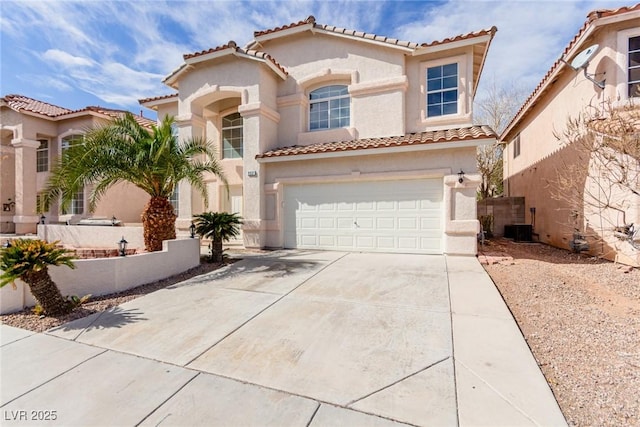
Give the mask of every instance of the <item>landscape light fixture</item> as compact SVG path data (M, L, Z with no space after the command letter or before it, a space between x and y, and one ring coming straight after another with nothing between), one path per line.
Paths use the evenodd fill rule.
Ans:
M125 239L123 235L122 238L118 243L119 253L120 251L120 256L126 256L126 251L128 242Z
M46 218L43 213L40 218L40 224L43 224L44 226Z
M465 174L463 170L461 168L460 171L458 173L458 182L462 184L464 180L464 174Z
M193 222L191 222L191 224L189 228L191 238L195 238L196 227L195 226Z
M114 216L116 215L112 216L111 222L112 226L115 226L117 222L117 218Z

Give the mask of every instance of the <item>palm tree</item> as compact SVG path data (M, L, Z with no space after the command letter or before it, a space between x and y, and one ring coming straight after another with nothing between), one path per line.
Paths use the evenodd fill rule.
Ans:
M75 269L73 262L74 257L65 249L57 247L56 242L50 243L35 239L14 239L11 245L0 250L0 288L9 283L14 283L16 279L20 279L28 285L32 294L47 315L52 316L59 316L70 312L75 307L72 303L63 298L58 288L49 275L48 265L65 265Z
M89 210L94 210L99 200L111 186L123 182L129 182L148 193L151 198L142 213L145 246L147 251L158 251L162 249L162 240L175 239L175 212L169 200L179 182L185 180L201 193L207 207L207 195L204 173L212 173L227 184L213 146L203 138L192 138L180 143L172 128L174 118L167 115L159 126L153 126L151 130L140 125L129 112L107 124L90 130L84 135L84 143L73 145L63 153L62 159L52 170L43 198L46 210L54 199L60 198L62 210L67 207L75 194L87 185L92 185L89 201Z
M224 241L227 241L234 237L238 236L240 231L239 226L243 224L242 219L237 213L215 212L205 212L200 214L194 215L195 232L202 237L211 239L211 260L217 262L221 262L223 257L223 251L222 246Z

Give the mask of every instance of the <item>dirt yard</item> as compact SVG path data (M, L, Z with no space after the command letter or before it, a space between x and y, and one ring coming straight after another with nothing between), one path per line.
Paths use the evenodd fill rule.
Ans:
M575 254L541 244L514 243L504 239L497 239L486 243L479 258L496 264L484 265L509 306L552 389L569 424L577 426L640 426L640 271L588 256Z

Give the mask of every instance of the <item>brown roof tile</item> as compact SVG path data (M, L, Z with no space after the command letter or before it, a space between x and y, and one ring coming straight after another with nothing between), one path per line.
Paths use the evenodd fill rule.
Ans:
M53 118L64 118L65 115L87 112L94 112L114 118L121 116L127 111L106 108L97 106L90 106L76 110L72 110L68 109L20 95L7 95L1 98L8 106L16 111L26 111L42 115ZM139 115L134 115L136 121L143 126L150 127L157 123L153 120L149 119Z
M497 31L497 27L493 26L491 28L465 34L455 35L457 36L447 38L437 41L433 41L429 43L423 43L419 46L424 47L429 47L458 41L463 40L470 39L487 35L493 36Z
M192 58L228 49L233 49L237 52L250 56L252 56L269 61L272 63L285 74L288 74L285 68L280 64L270 55L268 53L256 50L240 48L234 41L229 41L228 43L220 46L215 47L210 49L188 54L182 55L185 61Z
M429 47L458 41L488 35L493 35L498 30L495 26L491 28L465 34L461 34L454 37L446 38L442 40L419 44L413 42L405 41L360 31L346 29L329 25L317 24L313 16L309 16L306 20L266 30L253 32L255 38L265 35L270 34L308 24L311 24L315 28L327 31L380 42L386 43L393 45L414 49L418 47Z
M142 99L139 99L139 103L142 104L148 102L162 100L164 99L177 98L178 96L177 92L173 94L163 95L159 96L146 98Z
M321 153L340 152L391 147L396 147L437 143L465 141L496 137L495 133L489 126L470 126L472 127L414 133L392 137L370 138L340 142L319 143L303 146L293 146L276 149L257 155L256 158L269 158Z
M16 111L27 111L51 117L55 117L59 115L71 112L71 110L21 95L11 94L1 98L8 106Z

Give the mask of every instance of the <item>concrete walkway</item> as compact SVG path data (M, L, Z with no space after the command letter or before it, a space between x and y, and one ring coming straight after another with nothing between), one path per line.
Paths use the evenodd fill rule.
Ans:
M194 278L95 315L38 334L2 325L0 329L1 384L0 406L2 425L93 425L324 426L376 426L567 425L556 402L507 307L475 257L458 257L298 251L280 251L248 257L216 272Z

